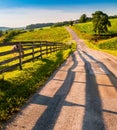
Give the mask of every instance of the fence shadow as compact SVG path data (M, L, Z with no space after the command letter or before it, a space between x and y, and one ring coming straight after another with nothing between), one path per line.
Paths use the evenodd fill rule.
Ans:
M84 116L82 130L105 130L105 126L102 113L102 104L99 92L97 83L96 82L96 76L94 74L90 74L90 71L92 70L90 62L87 61L78 50L78 53L81 58L84 62L85 63L86 77L86 98L85 96L86 104Z
M60 88L56 93L53 98L46 97L46 99L45 97L41 97L42 98L43 98L46 104L47 102L49 103L45 105L48 105L47 109L45 111L37 121L34 127L33 126L33 130L51 130L53 129L57 119L59 115L64 102L66 97L69 92L71 87L74 80L75 74L76 73L72 72L72 68L73 69L77 66L78 62L77 62L74 54L72 54L72 59L74 63L70 68L69 67L68 73L65 80L64 81L64 82ZM67 103L70 105L75 105L77 104ZM44 103L43 101L42 105ZM39 95L39 99L40 97ZM39 103L40 105L40 102Z
M89 57L91 59L99 64L102 69L103 69L105 73L108 72L108 74L107 75L110 80L112 84L116 89L117 91L117 78L108 68L105 64L99 61L92 56L88 54L88 53L83 51L83 53Z

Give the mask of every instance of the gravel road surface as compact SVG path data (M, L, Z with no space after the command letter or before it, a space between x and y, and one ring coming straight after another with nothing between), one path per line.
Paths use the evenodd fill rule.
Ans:
M79 39L77 35L71 29L67 27L67 29L77 43L77 49L61 66L49 79L47 83L44 85L42 89L33 96L29 102L18 114L3 130L117 130L117 58L108 54L93 50L89 49L84 43L83 40Z

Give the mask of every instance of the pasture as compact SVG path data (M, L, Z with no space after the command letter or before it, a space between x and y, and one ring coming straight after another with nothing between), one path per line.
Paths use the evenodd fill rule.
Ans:
M48 28L36 29L32 31L28 31L24 33L17 35L11 40L14 41L33 41L31 40L36 41L41 41L56 42L66 42L70 40L70 36L66 29L63 27L54 27L52 28Z

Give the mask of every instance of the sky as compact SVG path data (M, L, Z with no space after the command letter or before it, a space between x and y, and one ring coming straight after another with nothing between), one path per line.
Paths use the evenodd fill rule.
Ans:
M79 19L82 14L86 14L89 18L93 12L100 10L109 15L117 15L117 0L0 0L0 27L24 27L30 24L43 23L55 22L59 22L69 20L74 20Z

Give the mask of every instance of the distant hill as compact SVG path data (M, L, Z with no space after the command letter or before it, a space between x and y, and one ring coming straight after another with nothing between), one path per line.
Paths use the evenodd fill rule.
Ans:
M7 27L0 27L0 30L4 31L9 30L21 30L26 28L24 27L15 27L17 28L13 27L15 28Z
M38 23L36 24L27 25L26 28L27 29L32 29L39 28L46 27L54 25L54 23Z
M4 31L12 28L8 27L0 27L0 30Z

